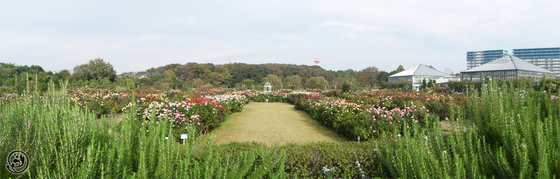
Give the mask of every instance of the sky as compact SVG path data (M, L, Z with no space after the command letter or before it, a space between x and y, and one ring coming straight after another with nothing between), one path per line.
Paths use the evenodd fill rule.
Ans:
M509 51L520 48L560 47L560 0L470 0L460 1L438 0L279 0L232 0L224 1L204 0L160 1L138 0L131 1L109 0L76 0L60 1L0 0L0 62L22 65L41 65L45 70L55 72L66 69L71 71L76 66L97 58L101 58L113 65L118 74L126 72L136 72L173 63L185 64L189 62L221 64L232 63L245 63L252 64L275 63L303 65L313 65L314 56L319 55L322 61L320 66L328 70L359 70L372 66L388 72L394 70L401 64L406 69L419 64L431 65L441 71L451 70L456 73L466 69L466 51L474 51L503 49Z

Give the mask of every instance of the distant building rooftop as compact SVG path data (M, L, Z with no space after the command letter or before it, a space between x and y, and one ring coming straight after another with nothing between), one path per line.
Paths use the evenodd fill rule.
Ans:
M418 65L413 67L406 70L390 76L391 77L395 77L414 76L430 76L447 77L451 77L451 75L445 73L434 69L429 67L425 65L420 64Z
M552 72L534 65L519 58L511 55L507 55L497 59L490 62L474 68L467 70L461 72L461 81L474 81L494 79L511 80L521 78L525 78L536 81L543 77L543 75L547 77L554 77L557 75Z
M536 72L547 73L554 73L529 63L517 57L509 55L505 56L497 59L477 67L468 70L462 71L464 72L468 72L489 71L510 70L519 70Z

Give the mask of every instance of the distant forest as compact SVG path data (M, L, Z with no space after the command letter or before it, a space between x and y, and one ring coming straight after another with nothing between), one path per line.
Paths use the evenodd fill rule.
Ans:
M21 92L26 86L25 82L38 80L37 87L41 90L46 90L48 81L68 80L69 87L82 88L99 88L103 89L122 88L162 89L201 88L236 88L240 90L247 89L260 89L265 82L270 82L274 89L301 89L305 88L318 89L329 89L340 88L345 81L355 87L382 88L388 85L387 80L389 76L404 70L402 65L390 72L380 71L375 67L368 67L356 72L352 69L335 71L323 69L319 66L314 66L287 64L254 64L236 63L215 65L211 63L202 64L191 62L184 64L170 64L137 72L128 72L118 75L111 64L101 59L94 59L85 64L77 65L72 71L62 70L57 72L45 71L39 65L25 66L7 63L0 63L0 92Z

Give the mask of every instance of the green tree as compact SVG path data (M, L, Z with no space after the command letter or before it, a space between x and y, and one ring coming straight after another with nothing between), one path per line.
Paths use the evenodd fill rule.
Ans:
M233 85L232 76L227 68L225 68L221 71L220 75L222 76L222 79L225 85L231 86Z
M216 72L211 72L209 75L209 77L211 81L212 85L217 86L221 85L224 80L224 78L220 73Z
M401 65L399 65L396 70L392 70L394 71L389 72L389 76L393 75L400 72L405 71L404 67Z
M425 77L422 81L422 85L420 89L423 89L427 88L427 85L428 87Z
M328 82L324 77L320 76L317 77L312 77L308 79L306 83L307 83L307 87L314 89L323 89L330 86Z
M192 84L196 87L200 87L204 85L204 81L202 79L198 78L195 79L194 78Z
M62 70L55 74L58 78L59 79L64 80L68 79L71 75L69 71L65 69L66 70Z
M111 64L107 62L104 62L103 59L97 58L98 59L90 60L89 63L76 66L73 70L72 78L80 80L88 80L86 81L95 80L99 81L106 78L113 82L116 80L116 72Z
M396 70L397 73L403 71L405 71L404 67L401 65L399 65Z
M139 81L139 85L143 87L146 87L151 86L155 83L149 78L141 78L137 81Z
M427 84L427 88L431 88L434 84L435 83L431 80L433 79L429 79L428 83Z
M245 79L241 82L242 86L242 89L248 89L252 88L253 83L254 85L254 80L252 79Z
M380 71L378 76L377 79L378 82L388 82L389 73L385 71Z
M334 77L330 82L331 87L338 89L340 89L342 86L344 81L346 81L346 79L341 77Z
M361 86L368 87L370 87L378 82L379 71L377 67L371 66L373 67L368 67L358 72L357 73L357 79Z
M347 80L345 80L342 85L342 91L345 92L349 92L351 88L351 84L352 86L351 82L350 82Z
M12 68L7 67L3 66L0 69L0 74L3 75L1 76L6 78L9 77L15 77L15 75L17 75L14 69Z
M165 76L162 74L153 74L148 78L152 80L152 82L157 82L161 80L163 81L165 80Z
M43 72L45 72L43 68L41 66L35 65L31 65L28 71L31 74L37 74Z
M272 74L268 74L267 76L263 78L263 86L264 84L264 83L268 82L272 85L273 89L279 89L281 88L283 83L282 84L282 79L276 75Z
M299 89L301 87L302 79L299 75L291 75L293 76L289 76L284 79L286 86L291 89Z
M165 72L164 70L163 76L164 74L164 78L166 82L174 82L176 80L176 76L174 72L171 70L166 70Z
M272 66L268 69L270 69L271 73L281 78L285 75L284 74L282 70L275 66Z

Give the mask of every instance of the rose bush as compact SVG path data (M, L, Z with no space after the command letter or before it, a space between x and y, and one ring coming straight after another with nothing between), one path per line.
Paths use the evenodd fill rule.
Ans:
M363 140L369 140L379 137L382 133L401 134L404 128L409 128L413 125L418 125L422 127L427 127L438 119L433 116L428 116L428 110L424 107L418 107L414 105L408 106L404 108L397 108L389 109L385 107L376 105L369 105L367 106L346 101L345 99L335 98L327 98L310 102L309 108L307 110L312 117L325 125L335 130L340 134L350 139L356 140L359 136Z
M173 130L176 135L175 136L186 133L189 127L195 128L198 133L206 133L210 130L216 127L225 120L228 114L241 111L243 107L248 101L246 97L241 95L207 95L209 96L204 96L192 98L179 102L172 102L167 99L163 99L163 101L141 98L136 100L135 103L130 102L130 103L121 109L124 113L130 110L135 114L142 125L146 123L164 121L169 121L173 122Z

